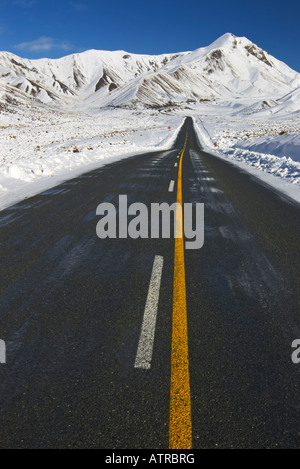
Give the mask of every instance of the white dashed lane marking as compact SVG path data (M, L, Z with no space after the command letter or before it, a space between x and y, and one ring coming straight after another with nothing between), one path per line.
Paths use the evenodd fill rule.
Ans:
M172 180L171 179L168 191L171 192L175 191L174 190L175 182L176 181Z
M134 368L146 369L150 369L151 365L156 324L157 313L163 265L163 256L155 256L150 283L146 303L138 348Z

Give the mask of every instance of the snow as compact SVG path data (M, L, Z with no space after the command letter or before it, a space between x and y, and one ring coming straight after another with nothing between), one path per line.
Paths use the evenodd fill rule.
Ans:
M227 33L210 45L193 51L154 56L133 54L121 50L112 52L92 50L54 60L47 59L31 60L20 58L8 52L0 52L0 209L108 162L146 151L170 149L185 116L192 115L202 145L205 149L242 167L300 202L300 75L244 37L239 38Z
M125 158L147 151L169 150L174 142L182 124L182 116L165 117L149 111L142 114L126 110L115 110L105 111L95 116L81 113L63 114L44 112L41 109L39 114L35 113L34 121L28 114L28 122L2 126L0 136L0 210L23 199L50 188L64 181L75 177L116 159Z
M141 103L153 107L171 102L179 104L191 99L258 98L262 100L278 99L284 96L289 96L300 84L300 74L259 48L245 37L239 38L227 33L210 45L191 51L174 54L163 54L155 56L128 53L124 51L101 51L91 50L78 54L74 54L54 60L46 59L33 60L23 59L7 52L0 52L0 82L17 88L29 96L34 96L44 103L48 104L69 106L80 110L93 109L108 106L136 106ZM278 102L279 109L283 103ZM112 83L114 88L109 88Z
M95 114L72 112L60 113L56 111L42 108L27 109L20 120L19 113L0 117L0 209L35 194L117 159L126 158L144 151L169 150L174 142L185 116L189 115L193 116L201 144L206 150L241 166L296 200L300 203L300 115L291 119L268 117L255 118L241 113L237 118L236 110L244 107L232 102L224 102L223 106L204 104L167 113L147 110L110 109L102 110Z
M225 106L223 117L221 112L217 118L214 114L198 116L194 115L194 121L199 140L204 150L220 158L227 160L253 175L296 201L300 203L300 164L299 160L300 148L300 116L289 120L285 118L277 119L251 119L247 116L238 118L229 114ZM250 134L260 136L247 140ZM252 150L260 147L260 152ZM288 129L294 131L288 134ZM272 153L268 150L272 147Z
M281 158L288 158L294 160L292 161L300 162L300 133L291 133L289 134L284 134L276 136L269 136L246 140L234 145L234 148L238 148L245 149L255 152L274 155Z

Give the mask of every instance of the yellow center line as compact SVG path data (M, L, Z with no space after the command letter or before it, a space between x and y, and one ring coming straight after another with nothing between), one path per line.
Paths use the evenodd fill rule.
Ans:
M187 134L184 147L180 157L178 177L177 192L176 227L174 266L173 303L172 339L171 362L170 414L169 431L169 449L192 449L192 444L191 401L190 392L189 362L188 353L187 309L186 302L186 291L185 274L184 251L183 226L182 195L182 164L183 156L185 152L188 138Z

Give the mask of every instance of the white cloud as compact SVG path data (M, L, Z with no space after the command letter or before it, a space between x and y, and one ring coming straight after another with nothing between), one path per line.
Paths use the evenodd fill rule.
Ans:
M43 36L33 41L25 42L16 45L15 47L20 50L24 50L32 52L38 52L56 50L61 50L68 51L72 49L72 44L68 41L60 41L51 37Z

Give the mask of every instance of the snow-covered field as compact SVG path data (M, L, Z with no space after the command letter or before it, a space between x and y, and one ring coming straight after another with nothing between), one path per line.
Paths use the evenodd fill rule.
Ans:
M182 124L182 116L161 116L157 113L119 110L103 111L95 116L84 113L60 113L56 111L46 112L41 109L35 109L33 116L29 113L23 117L21 122L17 121L8 125L2 125L0 116L0 208L6 207L17 201L51 187L115 159L124 158L145 151L161 149L169 149L172 145Z
M286 113L281 113L275 117L267 113L262 112L248 115L243 111L239 113L229 113L227 107L219 106L219 114L213 113L208 106L206 114L193 113L195 122L199 137L205 149L224 159L228 159L254 175L300 202L300 112L292 114Z
M97 113L91 114L76 111L60 112L39 106L32 108L22 109L22 114L0 114L0 210L14 203L113 160L130 156L145 151L171 148L186 114L194 117L200 140L206 149L243 167L300 202L300 115L296 113L292 116L250 115L241 112L237 115L228 104L223 105L191 105L187 108L164 113L152 110L137 111L122 109L101 110Z

